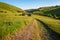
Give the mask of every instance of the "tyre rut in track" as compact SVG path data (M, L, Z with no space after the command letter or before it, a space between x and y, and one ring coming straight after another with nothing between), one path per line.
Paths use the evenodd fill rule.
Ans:
M36 40L41 40L40 35L39 37L39 32L37 31L35 32L36 29L34 29L34 20L32 20L32 22L25 26L26 27L22 30L17 31L16 33L12 34L9 36L3 39L4 40L34 40L34 37L35 35L33 34L37 34L36 35L35 39Z

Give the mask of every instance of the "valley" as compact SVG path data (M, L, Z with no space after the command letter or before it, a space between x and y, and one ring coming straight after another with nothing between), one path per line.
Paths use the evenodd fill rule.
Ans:
M60 6L55 6L47 7L43 7L36 9L32 9L24 10L15 6L11 5L6 3L0 2L0 40L60 40Z

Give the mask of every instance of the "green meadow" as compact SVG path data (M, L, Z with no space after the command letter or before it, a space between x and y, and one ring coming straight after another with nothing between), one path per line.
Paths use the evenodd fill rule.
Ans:
M0 36L1 38L8 34L12 34L12 33L16 32L16 30L21 28L25 26L26 25L31 22L32 18L31 17L19 16L11 16L13 15L7 16L7 14L0 13Z
M43 32L41 30L38 31L39 27L43 28L44 30L45 28L42 27L42 25L38 25L39 24L36 19L40 20L41 21L44 23L51 29L57 33L60 34L60 6L41 7L41 8L37 8L37 9L28 9L28 10L23 10L22 9L15 6L6 3L0 2L0 38L2 38L5 37L6 35L15 33L17 30L24 28L27 25L32 22L32 20L35 20L35 24L34 26L36 30L35 32L39 31L38 32L41 31L41 34L44 35L42 34ZM37 32L34 37L36 37ZM40 22L41 23L41 22ZM43 25L44 25L44 24Z
M33 17L42 21L43 22L50 28L54 31L58 33L60 33L60 20L51 18L49 17L43 16L33 15Z

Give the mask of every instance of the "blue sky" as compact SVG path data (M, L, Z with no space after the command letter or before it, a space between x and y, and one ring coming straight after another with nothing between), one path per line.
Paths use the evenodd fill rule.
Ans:
M26 9L37 8L44 6L51 6L60 5L60 0L0 0L0 2L3 2L14 5L23 9Z

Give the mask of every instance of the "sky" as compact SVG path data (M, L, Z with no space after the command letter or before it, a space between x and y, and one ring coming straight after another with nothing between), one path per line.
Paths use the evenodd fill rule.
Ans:
M47 6L51 6L60 5L60 0L0 0L0 2L4 2L10 4L11 4L20 8L25 9L29 9L42 7Z

